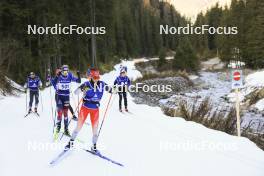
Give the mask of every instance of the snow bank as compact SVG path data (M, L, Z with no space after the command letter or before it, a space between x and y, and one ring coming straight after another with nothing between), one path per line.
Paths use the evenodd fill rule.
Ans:
M245 77L245 82L244 86L241 90L239 94L239 97L241 101L243 101L247 95L248 95L254 91L256 90L264 87L264 71L259 71L252 73ZM235 100L235 94L234 92L230 92L227 97L229 98L230 102L234 102Z
M254 88L264 87L264 71L260 71L253 73L249 75L245 78L245 86L248 87L256 87Z
M216 58L212 58L208 60L201 63L202 67L202 70L216 70L223 69L225 65L217 56Z
M255 105L255 109L256 107L259 111L263 111L264 109L264 99L259 100Z

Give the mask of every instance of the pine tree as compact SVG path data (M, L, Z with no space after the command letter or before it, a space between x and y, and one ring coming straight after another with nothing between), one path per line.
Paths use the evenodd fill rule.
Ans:
M185 38L180 39L180 43L176 50L176 53L174 57L173 64L173 68L177 70L178 70L197 71L199 68L199 60L195 53L195 52L189 40Z

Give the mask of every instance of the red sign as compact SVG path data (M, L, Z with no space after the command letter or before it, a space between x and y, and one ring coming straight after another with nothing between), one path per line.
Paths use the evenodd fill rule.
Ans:
M240 72L234 72L233 74L233 78L235 81L239 81L241 77L241 76Z

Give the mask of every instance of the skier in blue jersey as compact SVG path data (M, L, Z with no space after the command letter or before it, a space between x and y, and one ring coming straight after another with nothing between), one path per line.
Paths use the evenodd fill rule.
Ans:
M78 120L77 116L75 115L75 111L74 111L72 106L71 105L70 103L68 108L72 115L72 119L76 121ZM57 68L59 69L56 69L56 75L61 74L61 68ZM57 102L57 101L58 97L57 99L58 95L59 94L55 94L55 102Z
M42 83L39 77L34 74L36 73L32 72L31 72L27 79L27 80L24 86L25 89L29 89L30 100L29 103L29 108L28 113L31 113L32 111L32 106L34 97L35 99L35 103L34 112L37 113L37 111L39 100L39 88L43 87L42 86Z
M99 71L98 69L91 68L93 69L88 69L87 74L87 78L88 80L84 83L77 89L75 90L75 94L77 94L81 92L83 92L83 103L80 110L78 120L77 126L74 131L71 137L69 144L65 147L70 148L73 142L77 136L83 125L88 115L90 114L90 118L92 126L92 130L93 134L92 141L93 145L91 149L92 149L93 152L97 152L96 144L98 135L99 112L100 102L105 90L111 93L112 91L111 87L109 86L104 82L100 80L100 76Z
M120 71L120 75L115 79L114 84L115 85L118 87L119 103L119 111L122 112L122 99L124 99L124 101L125 111L128 112L127 95L128 87L130 86L131 82L127 75L126 76L127 72L127 67L123 66Z
M55 139L61 128L62 114L64 117L64 134L69 136L68 123L68 113L70 102L70 86L71 82L74 82L81 83L80 73L79 71L77 72L78 76L78 78L73 75L69 70L69 68L67 65L63 65L61 68L61 70L57 72L55 78L52 79L51 82L56 91L56 98L57 114L58 112L57 119L55 135Z

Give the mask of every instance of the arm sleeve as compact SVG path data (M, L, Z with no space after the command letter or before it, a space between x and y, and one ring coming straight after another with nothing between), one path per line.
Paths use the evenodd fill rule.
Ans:
M74 94L77 95L83 91L85 86L85 83L81 84L76 90L75 88Z
M39 78L39 87L42 87L42 82Z
M80 76L76 77L73 75L72 74L71 81L78 83L82 83L81 82Z
M56 86L58 81L58 76L55 76L52 80L51 78L51 83L55 90L56 90Z

